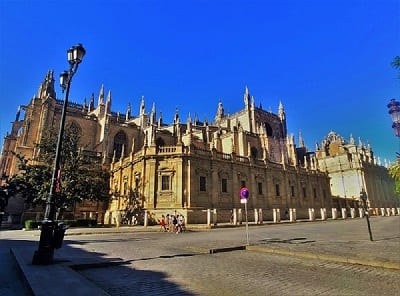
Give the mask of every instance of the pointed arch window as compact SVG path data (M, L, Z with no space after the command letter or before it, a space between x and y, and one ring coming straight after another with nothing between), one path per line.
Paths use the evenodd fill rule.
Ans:
M115 135L114 140L113 150L115 151L116 158L120 158L122 153L122 147L124 147L124 150L126 153L127 149L127 137L125 133L126 132L120 131Z
M267 134L268 137L272 137L273 135L273 131L271 125L269 123L265 122L265 126Z

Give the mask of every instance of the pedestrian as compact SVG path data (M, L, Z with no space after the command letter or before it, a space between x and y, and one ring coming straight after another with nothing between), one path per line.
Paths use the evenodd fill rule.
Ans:
M170 216L168 213L166 216L166 222L165 220L166 224L166 226L168 233L170 229Z
M178 221L176 216L174 214L173 219L173 231L177 231Z
M160 222L160 231L162 231L166 232L167 230L165 224L165 217L166 216L162 215L162 218Z
M230 215L230 224L233 224L234 220L234 217L233 210L231 210Z

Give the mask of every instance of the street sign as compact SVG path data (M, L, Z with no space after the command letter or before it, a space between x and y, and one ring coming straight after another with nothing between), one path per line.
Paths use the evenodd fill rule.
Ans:
M243 204L247 204L247 200L248 199L244 198L240 200L240 203Z
M244 199L246 199L246 201L249 196L249 192L248 188L244 187L242 188L241 188L240 192L240 196L241 200Z

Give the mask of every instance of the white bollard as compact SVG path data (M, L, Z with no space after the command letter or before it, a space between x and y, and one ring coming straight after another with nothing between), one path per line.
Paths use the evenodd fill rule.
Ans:
M258 209L254 209L254 222L255 224L259 224Z
M240 207L238 210L238 218L239 224L242 224L243 219L242 210Z
M207 226L211 226L211 210L209 209L207 209Z
M217 224L217 209L213 209L213 223L215 227Z
M385 216L385 209L383 208L379 209L381 210L381 215L382 217Z
M394 216L396 215L396 209L395 208L391 208L391 215Z
M325 221L326 220L327 220L326 208L322 208L320 209L321 215L321 220Z
M308 210L309 214L309 219L310 221L314 221L315 219L315 213L313 208L309 208Z
M263 224L263 212L261 207L259 210L259 224Z
M296 222L296 209L290 208L289 210L289 214L290 222Z
M335 220L338 218L337 208L336 210L336 208L332 208L332 219Z
M347 212L346 208L342 208L341 212L342 210L342 217L343 219L347 219Z
M364 209L362 208L358 208L359 213L359 217L362 218L364 217Z
M273 209L273 217L274 223L279 223L280 221L280 209Z
M356 212L354 208L351 208L350 211L352 220L353 219L356 217Z
M233 209L233 224L236 225L237 225L238 221L237 213L237 209L235 209L237 208Z
M386 215L389 216L390 216L391 213L390 208L386 208Z
M398 207L397 210L397 215L400 215L400 207Z

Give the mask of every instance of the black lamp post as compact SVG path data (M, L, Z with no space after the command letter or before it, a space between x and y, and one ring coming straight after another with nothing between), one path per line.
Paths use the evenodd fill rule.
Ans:
M60 167L60 160L66 113L67 109L70 86L73 75L75 74L86 52L81 43L67 50L69 66L70 64L69 71L65 71L60 74L60 83L62 90L65 94L58 137L54 165L51 182L50 191L46 203L46 209L44 219L42 223L40 239L38 250L34 254L32 264L49 264L53 262L54 249L61 247L63 237L65 229L62 225L58 225L54 222L55 210L55 197L58 178L58 174Z
M369 215L367 203L367 195L363 188L362 189L360 193L360 197L363 203L363 207L365 214L366 219L369 233L370 239L372 242L373 240L370 224L369 219Z
M395 99L391 99L391 100L387 106L389 109L389 114L391 115L393 124L392 123L392 128L393 128L395 133L397 137L400 137L400 102L396 101Z

